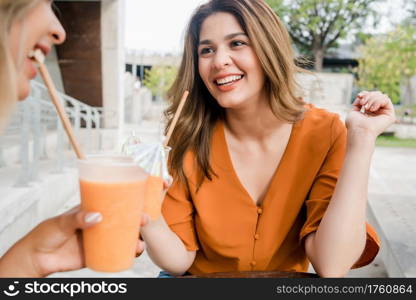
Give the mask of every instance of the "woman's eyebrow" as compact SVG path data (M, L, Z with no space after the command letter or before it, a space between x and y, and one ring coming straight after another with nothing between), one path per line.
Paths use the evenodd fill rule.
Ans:
M232 33L225 36L224 40L229 40L241 35L245 36L246 37L248 36L243 32L238 32L236 33ZM198 45L207 45L212 44L212 41L208 39L204 40L203 40L198 43Z
M225 35L225 40L229 40L241 35L245 36L246 37L248 36L243 32L239 32L237 33L233 33L226 36Z

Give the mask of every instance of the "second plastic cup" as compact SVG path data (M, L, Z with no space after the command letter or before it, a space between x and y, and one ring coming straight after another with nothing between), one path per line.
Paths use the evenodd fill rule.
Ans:
M166 166L169 153L171 149L170 147L164 147L164 157L160 156L154 163L153 169L147 180L145 197L144 212L150 216L151 220L156 220L160 218L161 214L161 208L163 200L163 176L165 175L163 171L163 164Z
M78 165L80 182L81 202L81 209L90 212L100 212L104 219L99 223L83 231L83 241L86 266L93 270L103 272L119 272L131 268L134 261L139 233L139 227L143 209L146 186L146 182L148 175L144 170L135 164L132 158L126 156L116 155L110 156L90 156L85 160L79 160Z

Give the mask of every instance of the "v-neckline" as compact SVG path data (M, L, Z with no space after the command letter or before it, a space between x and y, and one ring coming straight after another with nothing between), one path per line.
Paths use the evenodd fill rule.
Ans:
M219 121L219 132L221 136L221 143L224 147L225 155L224 163L226 163L229 170L233 179L239 187L245 194L251 205L256 208L259 207L263 207L269 197L270 192L280 172L291 153L290 149L296 136L296 131L298 130L299 122L294 123L292 127L290 135L288 141L281 158L272 176L269 184L262 200L260 203L256 203L250 194L242 183L235 169L233 164L225 134L225 130L223 121Z

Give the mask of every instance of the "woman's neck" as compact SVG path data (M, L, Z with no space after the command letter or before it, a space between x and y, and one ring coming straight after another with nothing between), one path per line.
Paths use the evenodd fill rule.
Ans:
M258 101L257 103L236 109L226 109L226 114L225 125L230 134L232 134L237 140L251 139L262 140L267 138L276 133L276 131L285 126L290 126L290 124L277 118L273 113L269 104L267 101Z

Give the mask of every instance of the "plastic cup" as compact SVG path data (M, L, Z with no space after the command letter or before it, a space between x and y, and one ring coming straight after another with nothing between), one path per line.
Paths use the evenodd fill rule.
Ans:
M156 220L160 217L161 213L162 196L163 188L163 179L158 176L149 176L147 180L146 186L145 203L144 212L150 216L151 220Z
M161 209L163 198L162 199L163 193L162 163L166 164L169 153L171 149L170 147L164 147L165 154L164 159L165 161L160 161L154 162L158 164L157 168L157 172L159 175L150 174L147 180L146 184L146 188L144 208L144 212L150 216L151 220L157 220L161 215Z
M148 175L144 170L135 164L131 157L120 155L97 155L88 156L86 160L78 160L81 198L81 208L86 211L102 213L103 218L101 222L83 231L83 242L86 266L93 270L101 272L118 272L132 268L135 256L145 195L146 182Z

